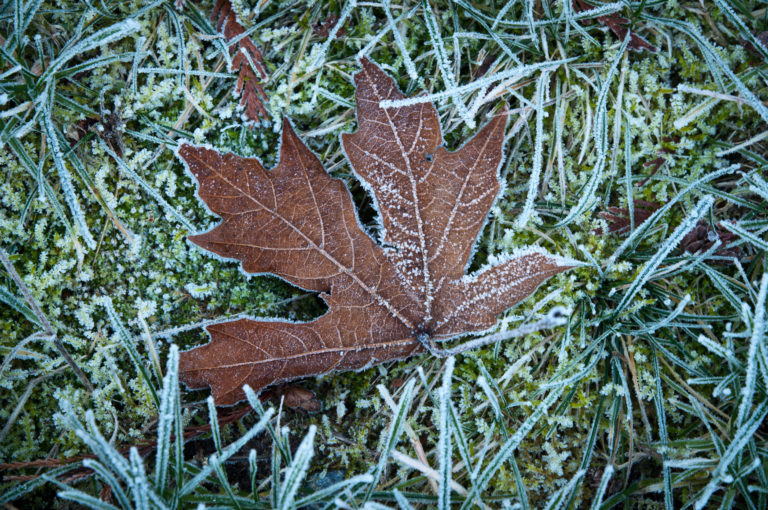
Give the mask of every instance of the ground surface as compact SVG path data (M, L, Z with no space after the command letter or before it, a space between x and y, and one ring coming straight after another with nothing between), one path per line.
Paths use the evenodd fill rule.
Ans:
M0 11L0 247L4 262L0 275L0 458L6 499L28 508L54 492L96 508L82 493L121 506L144 506L139 494L148 486L168 505L278 506L371 504L456 507L467 498L490 508L612 507L765 508L768 492L765 418L768 411L768 347L766 333L768 190L766 165L768 16L764 3L749 0L600 2L289 2L245 0L215 7L207 2L4 2ZM210 430L204 392L181 391L178 420L187 429L186 463L175 457L167 477L154 467L164 419L161 398L172 343L183 349L206 343L206 322L241 315L309 320L324 312L319 298L271 276L246 277L235 263L217 260L186 242L186 236L218 223L195 197L195 183L172 152L180 139L206 143L275 165L281 118L288 117L331 174L347 182L367 230L376 233L376 211L340 149L339 134L355 130L353 75L362 54L381 64L407 94L435 94L447 148L456 149L506 103L511 110L501 176L506 188L491 211L469 270L522 246L535 245L585 264L548 280L535 294L500 318L504 330L560 304L571 310L569 324L458 356L449 385L443 382L447 360L428 357L298 383L315 394L312 413L287 408L204 483L186 486L221 442ZM225 408L220 438L224 445L244 437L261 415L240 416ZM116 477L86 476L81 463L61 460L93 451ZM59 487L39 477L60 464L72 469ZM141 446L127 469L108 447ZM82 441L90 436L72 420L86 421L86 411L105 443ZM251 51L234 68L230 49ZM393 423L400 440L394 447L387 439Z

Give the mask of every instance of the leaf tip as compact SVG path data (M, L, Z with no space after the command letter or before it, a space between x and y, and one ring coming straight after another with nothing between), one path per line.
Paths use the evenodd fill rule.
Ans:
M371 83L386 83L391 82L394 86L394 79L383 71L379 65L371 60L364 56L360 56L359 61L361 69L357 72L353 76L356 87L356 96L359 96L362 88L366 82Z

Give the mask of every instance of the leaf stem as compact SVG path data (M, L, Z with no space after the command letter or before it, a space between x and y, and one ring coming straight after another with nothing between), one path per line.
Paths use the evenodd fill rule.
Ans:
M526 324L512 330L497 333L471 340L454 347L446 349L442 349L437 347L433 339L425 335L419 335L417 338L428 351L435 356L440 357L447 357L462 353L466 351L486 346L493 343L527 335L540 330L553 328L565 324L570 313L565 307L559 306L555 306L540 320L531 324Z

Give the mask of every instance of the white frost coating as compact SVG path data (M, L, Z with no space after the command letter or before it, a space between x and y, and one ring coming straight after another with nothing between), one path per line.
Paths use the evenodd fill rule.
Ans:
M511 69L486 76L465 85L458 86L454 89L448 90L441 92L416 96L399 100L384 100L379 102L379 107L384 109L391 108L395 108L436 101L451 97L455 94L461 94L474 91L489 86L495 82L512 78L522 78L529 75L538 70L545 70L554 71L558 66L574 61L576 57L572 58L521 66Z
M160 204L165 210L179 221L186 228L191 231L195 229L189 220L175 210L163 197L132 169L105 143L103 139L99 138L99 143L101 147L116 163L121 172L127 177L131 179L138 184Z
M150 501L158 508L167 508L159 497L147 479L143 461L135 447L131 449L129 456L130 460L126 460L111 444L106 441L99 431L94 418L93 411L89 410L85 412L85 418L88 425L88 431L78 420L71 403L67 400L62 400L61 405L67 426L94 452L101 462L90 459L83 460L83 465L92 469L106 481L112 483L115 496L124 507L131 506L138 508L149 508ZM129 506L126 494L117 482L117 478L121 479L132 493L134 498L134 504ZM71 490L58 493L63 498L79 501L80 491Z
M730 284L726 281L723 275L706 265L700 265L697 267L702 267L707 275L718 290L726 299L734 309L739 309L739 300L730 288ZM732 324L729 322L726 323L726 330L730 331Z
M396 461L404 465L420 472L432 480L436 481L440 480L438 471L409 456L404 454L397 450L393 450L391 456ZM467 496L469 493L465 488L452 479L451 478L450 485L452 490L463 496Z
M297 492L305 476L309 466L309 462L314 454L313 442L317 429L316 425L310 425L309 429L296 451L294 455L291 463L286 470L283 483L278 494L278 508L281 510L288 510L294 508L293 503Z
M43 0L31 0L26 2L19 2L14 5L19 7L14 9L13 24L14 34L23 34L33 19L43 2Z
M725 377L722 381L712 392L712 397L717 398L722 395L723 398L727 398L731 396L732 390L726 386L733 382L732 378Z
M357 59L367 56L375 45L392 29L392 27L403 20L408 18L416 12L422 5L417 4L409 10L405 12L395 19L393 24L389 24L377 33L357 54Z
M467 283L473 283L485 272L492 269L497 266L518 258L533 254L539 254L546 257L560 267L589 267L589 264L568 257L557 255L553 255L543 248L539 246L531 246L519 247L515 248L512 252L504 253L500 255L492 255L488 257L487 263L475 272L462 277L462 282Z
M698 117L710 111L719 101L718 99L709 99L694 107L681 117L674 121L673 126L675 129L680 130L692 122Z
M365 503L372 495L374 490L378 485L382 474L389 460L390 453L398 443L406 422L411 405L416 379L411 379L406 385L403 391L399 404L396 405L391 395L384 385L378 384L377 388L383 399L388 404L394 415L383 442L383 448L381 452L376 466L373 471L371 478L371 482L363 500Z
M726 349L721 346L702 334L698 336L697 341L702 345L713 353L721 357L730 361L736 361L731 350Z
M512 79L501 81L494 87L490 89L481 89L478 93L471 105L468 112L470 116L475 117L481 106L496 99L505 92L510 92L514 95L517 95L513 90L508 88L518 80L518 78L512 78ZM489 69L496 69L503 61L502 57L499 57L493 61L489 67ZM510 137L511 133L505 137L505 143ZM516 110L512 110L508 114L516 113ZM523 116L527 117L527 113Z
M697 44L701 50L704 58L718 81L720 81L716 71L718 70L729 78L731 82L750 106L762 117L765 122L768 122L768 110L754 93L747 87L744 84L733 71L728 63L723 60L712 45L711 45L696 27L690 23L673 20L665 20L661 23L673 27L691 37Z
M648 219L637 226L614 253L610 257L605 270L607 272L618 258L628 247L633 245L636 239L638 238L654 225L667 211L683 197L691 191L697 190L702 185L712 180L736 171L741 167L738 163L721 169L706 175L690 183L663 206L654 212Z
M206 283L201 284L190 282L184 287L193 297L199 299L207 297L211 295L216 290L217 286L216 281L212 282Z
M220 454L222 450L221 437L216 408L214 402L213 396L209 395L206 400L209 416L209 422L211 426L211 433L216 451Z
M645 264L640 272L636 277L632 285L616 308L614 314L619 314L630 302L667 256L679 243L685 235L692 230L714 202L713 196L704 196L689 214L672 233L649 261Z
M493 476L506 462L526 436L541 418L561 395L565 389L565 385L560 385L546 397L526 419L517 430L502 446L498 452L478 477L477 482L472 488L472 495L479 495L485 488Z
M570 481L553 495L544 507L547 510L560 510L567 500L567 496L572 493L576 486L581 480L586 472L586 469L581 469L574 474Z
M670 468L663 464L667 461L669 451L668 446L668 438L666 413L664 405L664 397L661 382L661 377L658 357L655 349L652 349L652 361L654 373L655 386L654 405L656 412L661 446L659 450L662 456L662 466L663 484L665 507L668 510L673 510L671 473Z
M354 106L352 102L325 89L316 85L314 88L315 93L332 101L344 107L350 108ZM314 130L310 133L312 137L321 135L332 131L341 127L341 125L334 124L326 128ZM309 133L304 136L310 137ZM319 73L317 77L321 77Z
M764 334L766 329L766 295L768 292L768 273L764 273L762 277L760 288L755 306L755 310L752 322L752 333L747 358L747 365L744 386L742 390L742 399L739 406L736 422L738 427L743 424L752 405L756 386L758 358L757 354L760 344L765 344ZM750 321L745 321L748 325Z
M437 452L439 472L440 477L438 487L438 509L442 510L451 508L450 504L452 460L451 425L448 418L451 394L451 381L455 362L455 358L452 356L446 360L444 371L442 378L442 384L438 392L439 405L438 420L438 426L439 436L437 448Z
M741 18L737 16L730 4L721 0L715 0L715 2L719 8L724 12L731 22L732 22L739 28L740 34L748 40L753 46L755 51L762 53L764 57L768 55L768 51L763 43L758 40L753 34L751 30L745 25Z
M524 336L537 331L554 328L565 324L570 313L565 307L557 306L551 309L545 317L533 323L524 325L514 329L494 334L471 340L452 348L446 349L440 349L432 348L430 352L437 356L452 356L468 350L476 349L494 343L510 339L511 338Z
M136 447L132 446L129 451L129 457L134 487L133 492L135 508L141 510L148 510L151 508L149 503L150 499L158 499L156 498L150 498L150 493L154 492L150 487L146 477L142 457L140 456ZM159 508L164 508L166 505L160 505Z
M33 101L26 101L11 109L3 110L0 114L0 119L8 118L31 109L33 105ZM8 96L5 92L0 95L0 105L4 105L8 101ZM0 77L5 77L10 74L11 74L9 70L4 73L0 74ZM21 69L21 65L17 65L13 70L17 71Z
M58 71L62 66L77 55L101 46L107 45L131 34L140 32L141 26L135 19L129 19L122 22L116 23L98 31L83 39L73 46L61 53L50 65L39 79L37 83L50 83L48 78Z
M729 154L737 152L766 138L768 138L768 129L759 134L729 149L723 150L716 153L716 157L722 157ZM751 190L755 188L750 187Z
M258 423L236 441L225 448L221 456L214 454L209 457L208 464L192 479L184 484L179 491L179 496L182 497L190 493L212 473L216 465L223 465L227 460L244 446L250 440L266 428L274 413L274 409L269 407L262 415Z
M43 332L37 332L30 335L19 342L6 354L0 367L0 376L13 359L15 358L24 359L35 358L38 356L17 355L29 342L36 340L43 340L47 341L51 339L49 335ZM0 433L0 438L3 436ZM0 293L2 293L1 288Z
M314 70L319 68L323 63L327 55L330 45L335 39L338 32L343 26L351 13L352 9L357 6L357 0L349 0L345 5L336 23L329 33L327 39L326 39L316 57L310 66L309 70Z
M134 479L131 475L131 466L121 454L110 444L105 439L101 434L96 426L92 410L87 410L85 416L90 430L88 432L79 420L70 401L66 400L62 400L60 404L64 415L65 422L70 430L74 431L76 435L80 438L99 459L107 467L125 481L129 489L135 489ZM99 467L93 466L97 472Z
M452 91L451 96L452 100L458 111L459 115L465 123L470 129L474 129L476 125L474 119L470 116L462 99L460 93L456 92L457 85L451 65L440 35L438 23L435 18L430 5L427 2L424 6L424 13L425 23L434 49L438 64L446 89Z
M497 34L495 30L490 30L485 26L487 33L483 34L471 32L456 32L453 34L454 44L454 49L455 61L459 61L461 48L458 38L488 40L493 40L499 47L504 55L517 65L523 65L516 53L512 51L502 38ZM531 37L527 35L511 36L509 39L521 40L524 39L530 39ZM469 4L464 4L465 9L469 6L468 10L472 12L477 13L476 9L472 8Z
M83 459L82 464L85 468L90 469L105 482L109 484L112 488L113 494L116 500L120 503L122 508L131 508L132 506L129 501L115 474L101 463L93 459ZM57 494L64 499L71 499L80 502L74 498L67 495L66 492L74 492L78 495L83 495L78 491L65 491Z
M762 250L768 250L768 242L758 237L737 224L727 220L725 220L719 223L727 230L737 235Z
M605 469L601 478L600 484L597 491L596 495L594 497L592 505L590 506L590 510L598 510L600 507L607 488L610 480L614 472L614 464L609 464Z
M481 375L476 381L477 383L486 395L489 403L494 412L497 421L501 422L502 418L502 414L500 405L498 399L484 376Z
M568 387L575 382L581 380L589 374L595 366L599 360L603 358L604 351L602 347L592 356L590 361L586 365L577 362L582 358L578 358L570 363L568 367L558 372L550 381L539 386L539 391L552 388L557 388L563 386ZM596 344L604 344L603 340L609 335L605 334L596 339L586 350L584 357L593 351ZM567 378L563 379L563 375L569 372L574 365L577 368L582 368L579 372Z
M401 492L394 488L393 493L397 502L399 506L400 510L414 510L413 506L409 503L405 496L403 496Z
M694 505L695 510L702 510L706 505L712 495L721 483L726 483L727 471L730 465L742 452L748 442L754 439L754 434L757 429L762 423L768 413L768 405L764 401L743 425L737 430L731 443L723 453L717 466L712 473L712 478L702 492L702 494Z
M762 197L768 202L768 184L756 171L751 177L755 184L750 185L749 189ZM765 132L768 133L768 131Z
M636 336L643 334L651 334L661 328L667 327L674 319L682 313L684 309L691 301L691 296L687 293L674 310L665 318L639 330L635 330L632 334Z
M157 445L155 472L155 487L166 487L171 431L174 419L174 404L178 396L179 389L178 376L178 363L179 351L177 345L171 344L168 361L160 398L160 406L158 410Z
M242 319L253 318L253 317L243 314L237 314L237 315L226 317L219 317L215 319L202 321L164 330L158 332L152 333L151 337L154 339L161 338L169 339L174 336L181 333L186 332L205 327L210 325ZM278 318L274 318L271 320L279 320Z
M608 3L595 8L580 12L566 19L571 22L603 16L618 12L625 8L625 4L621 2ZM556 18L549 18L551 19L536 20L531 23L527 20L524 22L498 20L497 25L516 28L520 29L532 26L535 28L552 25L560 24L563 20ZM464 0L455 0L457 4L483 18L488 21L495 22L495 18L487 15L473 8L471 4ZM569 2L563 2L563 5L567 6Z
M665 461L664 466L675 469L690 469L705 468L713 466L716 462L716 459L713 459L701 457L692 457L694 458L682 459L674 459Z
M399 30L397 29L396 22L393 17L390 8L391 0L385 0L382 5L386 15L388 24L388 28L392 33L396 44L403 58L403 62L405 66L409 76L412 81L419 81L419 77L414 64L408 53L405 43Z
M525 0L525 19L528 26L529 35L537 48L540 48L539 40L536 36L536 28L534 24L534 8L535 0Z
M123 345L132 361L144 380L145 385L156 404L159 405L160 401L152 384L150 375L143 362L141 357L136 349L136 343L125 327L114 309L112 301L109 296L102 296L94 299L94 303L103 306L107 313L113 328L117 333Z
M518 0L508 0L496 16L491 27L492 31L496 29L498 24L503 18L512 6L516 4Z
M139 67L136 72L147 74L159 74L182 75L187 75L213 78L236 79L237 75L229 73L222 73L205 71L187 70L189 71L174 69L151 67Z
M710 90L694 87L684 84L679 84L676 89L680 92L694 94L721 100L733 101L739 103L744 101L739 97Z
M610 68L600 91L595 111L595 119L593 131L593 136L597 153L597 160L589 180L582 190L578 203L572 208L566 218L559 222L555 227L561 227L573 221L576 217L592 207L597 203L596 192L603 174L608 143L607 128L608 123L607 116L607 100L611 85L619 64L625 53L633 33L629 30ZM618 104L616 116L621 108Z
M521 229L527 224L530 219L533 208L534 200L538 194L539 188L540 175L543 162L543 141L544 137L543 128L543 118L544 114L543 105L546 96L548 96L549 72L545 70L541 74L537 82L535 107L536 111L536 135L533 161L528 186L528 192L523 209L516 219L514 225L516 228Z
M42 120L42 125L46 135L51 151L52 158L58 174L62 190L65 196L65 200L78 227L79 232L86 244L91 249L96 249L97 244L90 232L83 212L74 190L71 176L64 162L64 155L61 150L56 128L53 124L50 113L50 109L46 106L43 111ZM43 187L41 175L40 187Z

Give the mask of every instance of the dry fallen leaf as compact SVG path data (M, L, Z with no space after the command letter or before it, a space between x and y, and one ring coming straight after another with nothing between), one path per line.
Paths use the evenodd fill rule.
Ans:
M216 0L211 16L212 20L216 22L217 29L222 32L231 47L230 51L232 59L229 71L239 74L234 91L241 95L240 104L244 109L244 114L249 121L259 122L260 118L268 119L269 115L264 105L266 96L256 73L258 71L262 79L267 79L261 52L249 36L242 36L246 29L238 22L230 0ZM232 40L241 37L235 45L231 43Z
M679 248L682 253L695 253L708 250L713 247L715 243L719 241L721 243L721 247L715 249L713 255L730 259L742 259L743 253L739 246L728 247L729 244L738 239L737 235L726 230L721 223L716 224L713 229L705 220L700 220L693 229L681 240ZM707 262L716 265L730 265L732 262L728 260L712 260Z
M444 148L437 110L427 103L381 110L379 102L404 98L392 79L373 63L363 59L361 72L355 74L358 132L342 135L343 147L358 177L374 198L380 216L381 232L378 244L362 230L349 192L342 181L329 176L315 154L300 140L287 120L283 124L279 164L268 172L257 160L183 143L177 152L199 183L198 196L223 221L209 232L189 237L193 243L224 258L239 260L245 273L272 273L299 287L320 293L330 309L321 317L308 323L244 319L207 326L211 343L180 354L181 379L191 388L209 386L218 405L231 405L245 397L241 387L247 383L258 393L267 386L336 370L357 370L420 353L442 341L495 327L498 315L531 294L544 280L571 267L567 261L535 248L519 251L471 275L465 275L476 239L500 190L499 176L507 114L496 116L459 150L451 153Z
M315 394L311 391L298 385L290 384L286 384L262 393L261 398L267 395L278 404L282 403L283 406L293 410L311 413L316 413L322 410L322 405L320 401L315 398Z

